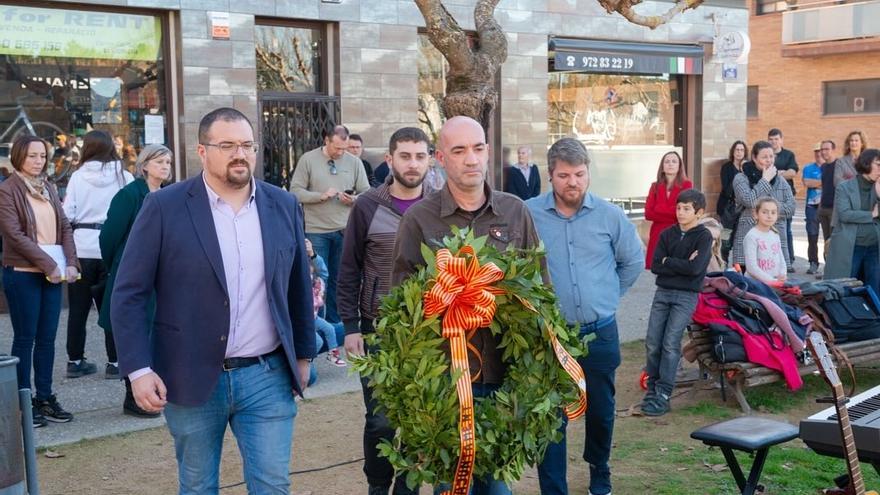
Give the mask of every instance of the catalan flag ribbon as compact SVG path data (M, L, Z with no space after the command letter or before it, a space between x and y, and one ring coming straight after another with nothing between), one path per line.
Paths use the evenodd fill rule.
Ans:
M450 341L452 369L460 372L456 385L460 411L459 423L461 451L451 489L443 494L467 495L470 487L476 451L473 400L467 350L467 332L491 325L496 309L495 295L505 292L490 285L503 278L504 274L493 262L481 266L472 247L464 246L455 257L447 248L438 251L436 257L437 276L435 285L424 296L426 317L443 314L442 327L442 336ZM470 260L466 259L463 254L470 255Z

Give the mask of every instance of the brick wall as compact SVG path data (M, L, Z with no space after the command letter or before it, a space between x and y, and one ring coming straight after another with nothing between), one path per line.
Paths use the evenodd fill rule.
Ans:
M750 144L757 140L766 139L768 130L775 127L784 133L784 146L792 150L801 166L813 160L812 145L823 139L832 139L841 153L845 136L854 129L865 132L870 147L880 147L880 119L877 115L853 116L823 116L823 82L872 78L880 78L880 51L801 57L782 57L782 13L750 17L749 27L752 49L749 59L749 84L758 86L759 96L758 117L747 120L747 137Z

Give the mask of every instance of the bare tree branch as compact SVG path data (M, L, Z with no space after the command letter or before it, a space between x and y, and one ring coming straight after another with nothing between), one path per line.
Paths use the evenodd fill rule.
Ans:
M454 18L448 11L440 0L414 0L426 22L427 34L432 44L444 55L451 65L460 66L469 66L472 62L472 53L468 43L467 35Z
M660 15L647 16L639 14L634 10L634 6L638 5L643 0L596 0L610 13L615 11L632 23L654 29L659 26L668 22L674 17L688 9L692 9L702 4L704 0L680 0L666 12Z

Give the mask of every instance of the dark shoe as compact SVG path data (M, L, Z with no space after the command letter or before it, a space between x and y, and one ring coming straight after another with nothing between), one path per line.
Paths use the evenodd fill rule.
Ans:
M76 378L96 373L97 371L97 366L83 358L78 364L74 362L69 361L67 365L67 378Z
M590 474L589 489L588 493L592 495L610 495L612 487L611 488L610 468L606 465L602 467L590 464L589 469Z
M109 379L116 380L120 379L120 377L118 365L111 363L107 363L105 370L105 379Z
M640 404L640 407L644 408L646 405L654 401L657 397L657 396L656 392L652 391L648 391L645 395L643 399Z
M386 486L369 485L368 491L368 495L388 495L390 487Z
M33 407L37 408L47 421L62 423L70 422L73 418L73 415L62 408L54 395L50 395L48 399L43 400L33 399Z
M662 396L657 396L655 400L643 406L641 411L647 416L658 417L666 414L670 409L669 401Z
M125 399L123 406L123 413L126 415L142 418L155 418L160 416L162 412L150 412L143 409L138 406L134 399L129 400Z
M47 426L48 422L44 416L40 412L38 408L32 406L32 418L33 428L38 428Z
M796 273L796 271L793 265L787 267L787 273Z
M811 262L808 269L807 268L806 274L810 274L811 275L817 273L817 272L819 268L819 264L815 262Z

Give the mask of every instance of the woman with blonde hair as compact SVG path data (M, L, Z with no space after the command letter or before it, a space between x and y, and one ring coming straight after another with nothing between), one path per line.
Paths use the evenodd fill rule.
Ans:
M44 427L48 422L70 422L74 416L62 408L52 391L52 384L56 336L62 301L62 280L75 281L79 275L79 265L70 224L67 219L57 192L45 175L48 156L49 144L37 137L27 135L17 138L11 149L10 157L14 172L0 186L0 232L3 242L3 283L8 303L13 332L12 355L19 358L17 369L18 389L31 388L31 370L33 366L35 395L32 400L33 427Z
M855 167L859 156L868 146L867 141L863 133L859 129L849 133L844 142L843 155L837 159L834 172L834 187L836 188L841 182L852 179L858 175L857 171Z
M111 200L106 219L101 229L99 241L103 263L108 267L108 276L98 323L112 339L112 330L110 316L110 305L112 290L126 243L132 226L147 195L158 190L171 177L172 153L168 148L160 144L150 144L145 147L138 156L135 166L136 179L118 192ZM139 417L155 417L161 414L149 412L139 407L133 397L130 381L125 376L126 393L123 405L123 413Z

